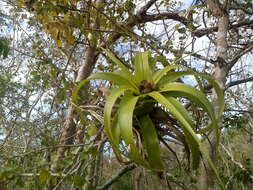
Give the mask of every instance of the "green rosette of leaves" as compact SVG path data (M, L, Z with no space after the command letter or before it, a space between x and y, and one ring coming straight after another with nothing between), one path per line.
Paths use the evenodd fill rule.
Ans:
M116 156L119 160L124 162L125 160L132 161L144 167L156 172L160 172L164 170L164 165L161 156L160 144L157 127L151 116L153 108L159 107L167 112L174 117L181 129L185 137L186 143L191 154L192 165L193 169L199 168L200 158L203 155L207 160L222 185L217 171L209 155L200 138L200 134L210 132L215 129L219 136L218 124L221 119L224 106L224 95L218 84L209 76L197 73L190 69L174 64L166 66L161 69L157 69L155 60L148 51L137 53L134 58L134 71L132 72L118 59L109 50L104 50L106 54L114 63L118 65L119 70L112 72L95 73L86 80L80 82L77 86L73 93L73 101L77 102L79 90L87 81L97 79L110 81L113 84L109 95L107 96L104 108L104 128ZM194 105L200 108L209 116L210 120L208 126L199 128L196 124L191 115L179 100L181 97L186 98ZM215 114L214 108L204 92L200 79L203 79L213 86L216 92L220 107L219 113ZM199 85L199 89L181 82L176 82L180 77L191 75L195 77Z

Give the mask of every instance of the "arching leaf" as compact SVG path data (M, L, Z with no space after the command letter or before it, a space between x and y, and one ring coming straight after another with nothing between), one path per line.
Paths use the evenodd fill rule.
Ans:
M72 94L72 98L73 102L77 102L79 90L90 80L97 79L105 80L114 82L116 84L121 86L125 86L127 88L132 88L133 91L137 93L138 93L138 87L131 81L119 74L114 73L110 72L106 72L108 73L96 73L92 75L88 78L78 83Z
M156 100L161 104L165 106L177 119L182 125L185 134L191 150L193 155L193 166L197 166L199 162L199 156L201 155L196 154L200 151L201 151L207 160L210 166L214 172L222 188L225 189L222 181L219 176L218 172L211 159L206 149L202 144L197 136L189 124L184 118L181 114L179 110L177 110L171 101L170 101L161 94L162 93L156 92L153 92L149 93L149 97L150 96Z
M121 134L123 138L127 145L129 144L133 144L134 143L133 136L133 114L135 106L138 100L139 96L135 96L130 93L126 93L122 99L120 104L119 113L119 123L121 131Z
M103 49L103 50L106 54L114 63L118 65L125 75L129 77L130 79L133 75L132 74L126 66L117 58L116 57L111 51L107 49Z
M102 73L96 73L92 75L88 78L88 80L97 79L105 80L110 81L118 85L123 86L121 85L133 88L133 90L138 92L138 88L136 84L131 80L131 78L129 79L122 75L112 72L106 72Z
M170 70L175 69L181 67L178 65L169 65L167 66L162 69L157 71L153 76L153 80L154 84L158 84L158 83Z
M186 97L196 104L203 108L208 114L212 120L213 124L216 125L217 125L216 116L215 118L214 110L212 105L206 97L202 92L189 85L188 85L181 83L169 83L165 85L164 86L164 87L160 89L160 92L172 92L174 96L179 97Z
M118 88L112 89L110 95L107 97L106 102L104 109L104 127L109 139L115 154L118 160L123 161L121 157L120 151L119 148L119 134L118 134L120 129L118 129L116 128L120 126L117 123L117 121L114 121L113 124L111 124L112 112L113 107L116 101L125 91L130 90L127 88L121 87L123 88ZM117 119L116 117L115 119Z
M118 88L112 89L110 94L106 99L106 103L104 109L104 126L106 131L109 138L113 143L113 144L117 145L118 140L113 138L112 130L111 125L111 117L113 107L116 101L125 91L130 90L127 88L121 87L123 88Z

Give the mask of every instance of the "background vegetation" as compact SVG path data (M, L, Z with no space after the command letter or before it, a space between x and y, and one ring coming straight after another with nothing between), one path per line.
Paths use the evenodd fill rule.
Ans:
M107 98L115 84L104 80L93 80L80 87L80 82L97 72L118 72L119 66L103 49L110 50L130 72L134 73L134 56L139 52L149 51L157 70L173 64L186 67L192 72L205 74L215 80L225 94L225 108L216 130L209 129L198 135L216 167L225 189L234 190L240 189L251 190L253 175L252 151L253 135L252 62L253 6L251 0L202 0L188 7L182 5L182 1L150 0L61 0L1 0L0 5L0 190L14 189L41 189L54 190L83 189L87 190L96 189L151 189L169 189L176 190L183 189L212 190L221 188L206 158L199 152L200 164L197 169L192 169L193 150L186 139L187 133L181 129L180 120L159 104L155 104L155 108L161 107L160 112L152 112L152 121L156 127L156 133L160 142L160 154L164 171L153 171L144 167L133 158L122 164L116 158L104 127L104 108ZM183 96L177 98L187 111L197 128L195 132L206 127L210 123L208 114L200 107ZM198 90L202 91L211 103L217 118L221 105L211 84L200 77ZM197 87L197 83L193 76L181 76L175 81ZM155 90L150 82L138 86L143 93ZM130 149L121 141L120 149L123 156ZM142 144L138 144L144 159L148 159L148 150L140 148ZM138 134L138 125L133 119L134 134ZM77 95L73 98L73 92L80 88ZM173 72L182 70L174 68Z

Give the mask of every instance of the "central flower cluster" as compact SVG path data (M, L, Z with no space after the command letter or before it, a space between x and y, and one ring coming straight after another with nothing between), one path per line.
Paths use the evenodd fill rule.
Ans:
M154 89L155 91L155 86L153 82L153 81L148 80L144 80L140 82L139 89L141 93L148 93L153 91Z

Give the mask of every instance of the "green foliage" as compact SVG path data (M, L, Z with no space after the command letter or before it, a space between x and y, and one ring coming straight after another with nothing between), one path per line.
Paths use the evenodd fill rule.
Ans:
M9 47L10 41L5 35L1 34L0 35L0 58L6 59L7 58L10 51L10 45ZM8 22L7 24L6 19L7 18L9 17L3 13L2 14L2 10L0 10L0 24L1 32L5 31L2 29L6 26L8 26Z
M239 129L243 127L245 127L245 125L249 122L249 118L244 115L240 114L228 114L230 115L225 115L224 118L224 127L226 128L230 128Z
M39 177L40 182L43 184L45 184L51 177L50 172L48 170L44 169L43 168L40 172Z
M103 8L96 5L96 1L70 0L16 0L17 6L10 10L10 23L4 21L0 12L0 26L9 27L17 32L14 39L12 60L2 60L4 72L13 73L12 76L4 77L0 76L0 122L0 131L6 139L0 139L1 143L0 170L9 177L4 182L8 183L8 189L44 189L49 182L55 185L60 181L62 183L60 189L83 188L84 183L89 183L86 177L91 160L102 157L105 161L111 150L107 146L99 150L86 147L97 146L104 138L103 130L105 129L117 158L123 162L133 161L155 172L165 171L170 176L169 181L176 189L182 182L186 185L185 189L192 189L199 177L191 170L184 171L190 162L193 168L197 168L202 157L206 158L215 170L202 143L213 129L219 137L217 124L220 120L223 109L222 93L216 83L209 77L178 65L183 64L210 75L219 65L215 64L216 34L217 30L205 30L203 26L213 28L218 22L208 11L205 3L186 12L177 12L178 1L158 1L149 8L147 14L135 15L147 1L141 3L130 0L107 1ZM122 63L111 52L105 51L114 64L107 65L98 49L94 50L98 60L92 63L96 71L107 72L94 74L89 79L99 79L112 81L108 83L91 81L88 88L81 88L86 81L80 82L73 94L74 105L77 110L72 116L78 137L74 143L59 162L59 173L54 173L49 169L56 160L57 147L61 129L64 125L70 95L76 75L84 61L89 60L84 53L89 45L100 47L106 47L113 49L122 46L124 51L118 51L126 59L132 57L132 53L144 49L150 49L160 55L153 58L150 52L138 53L133 58L134 65ZM246 23L244 27L229 27L228 43L230 48L228 64L233 58L230 54L239 55L236 51L241 50L251 44L251 29L247 24L252 14L245 14L241 10L228 11L232 25ZM247 122L244 114L239 116L225 116L223 121L227 129L222 130L222 136L231 132L236 137L231 139L231 144L238 143L238 147L232 149L236 154L235 160L245 165L240 157L244 144L238 142L248 136L237 136ZM238 185L247 182L250 170L242 170L231 161L225 159L230 167L224 172L221 168L227 163L217 164L225 183L229 182L228 189L245 189L246 186ZM122 167L116 162L95 163L98 174L93 177L100 186ZM202 82L214 86L220 100L220 114L215 116L213 106L208 99L209 91L204 93ZM115 189L133 189L128 172L114 184ZM94 86L111 84L108 97L107 95L103 119L101 107L104 103L104 99ZM195 50L201 48L199 34L207 34L213 45L209 46L208 51L199 53ZM140 189L160 189L160 180L147 178L144 172L142 185L149 181L153 186L140 186ZM229 73L230 79L246 78L250 72L233 72L246 68L246 63ZM235 1L231 2L241 8L252 12L251 0L239 2ZM198 83L197 87L181 83L186 75L195 77ZM8 40L0 49L0 58L6 58ZM170 65L172 59L182 57L185 53L192 57ZM9 171L5 161L15 157L13 170ZM114 170L104 171L103 167L114 166ZM87 96L87 100L79 95L79 89ZM178 164L171 153L178 155ZM22 176L18 174L29 174L34 177ZM169 155L167 148L172 146L172 150ZM248 190L253 184L247 183ZM237 96L244 99L241 92ZM237 102L239 106L248 104ZM0 181L0 189L6 189L2 185ZM19 83L10 82L22 79ZM145 172L144 168L136 168ZM206 40L201 46L206 46ZM246 151L251 150L249 145ZM100 119L94 117L95 113ZM105 178L102 183L100 178ZM242 14L240 19L237 15Z
M155 171L163 171L164 167L161 158L157 127L151 117L153 109L158 107L166 110L176 118L185 136L192 155L192 166L195 170L199 166L201 151L215 172L218 177L218 174L205 148L197 135L202 133L202 131L210 131L217 128L217 124L221 118L221 116L224 106L223 94L217 83L208 76L202 75L177 65L169 65L160 70L155 69L153 59L148 51L141 53L137 53L134 59L135 69L133 75L110 51L104 50L111 60L119 66L120 70L114 72L98 73L94 74L86 80L79 83L73 94L73 101L77 103L79 90L88 80L97 79L108 80L114 83L110 94L107 98L104 110L104 126L113 149L118 159L123 162L127 161L126 157L145 167ZM189 85L175 82L178 78L185 75L192 75L196 77L201 77L207 80L213 86L216 91L220 105L219 115L215 117L214 109L209 101L203 92ZM211 124L204 129L198 129L188 112L178 100L179 97L186 97L194 104L203 109L209 116L211 120ZM174 71L175 68L184 69L184 72L178 72ZM123 151L120 142L124 145ZM166 78L162 83L159 82ZM118 108L114 108L116 104Z
M241 117L239 113L237 118L237 115L232 118L233 122L229 124L226 130L225 138L223 140L225 145L221 151L220 155L222 158L218 160L224 163L220 163L221 167L223 181L227 184L228 189L233 189L231 188L240 189L244 188L251 189L253 182L252 178L253 172L252 161L251 156L252 158L252 142L251 138L247 132L248 124L240 125ZM238 119L236 122L236 118ZM230 120L226 120L226 122ZM227 147L225 150L225 146ZM225 116L228 117L228 115Z
M9 40L3 37L0 37L0 58L2 55L3 59L6 59L7 58L10 51L9 42Z

